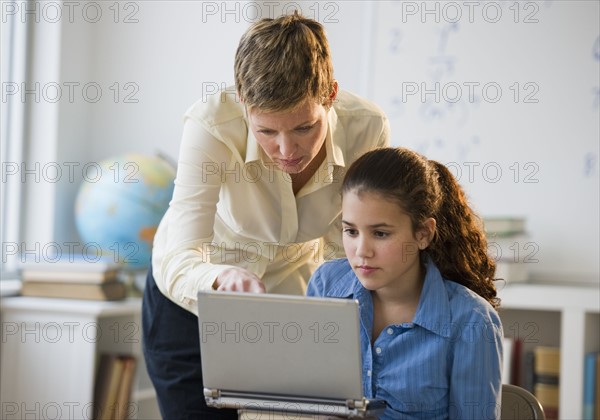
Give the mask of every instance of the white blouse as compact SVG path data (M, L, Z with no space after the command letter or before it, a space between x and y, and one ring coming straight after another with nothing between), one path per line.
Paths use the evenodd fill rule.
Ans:
M268 293L304 294L310 275L323 260L345 256L341 242L341 200L340 189L345 169L359 156L369 150L389 145L389 122L381 109L366 100L347 92L340 91L333 106L328 112L328 128L326 140L326 158L310 180L294 196L290 175L277 168L258 144L248 126L243 106L229 88L220 94L199 100L185 113L183 134L172 201L159 226L154 239L152 263L153 274L158 287L164 295L185 309L197 314L196 297L198 291L210 289L220 273L231 266L242 267L256 274L263 282Z

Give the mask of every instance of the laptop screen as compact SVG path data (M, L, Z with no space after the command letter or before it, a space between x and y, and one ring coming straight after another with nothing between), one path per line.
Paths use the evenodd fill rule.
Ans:
M359 318L357 302L352 300L282 295L226 292L199 292L198 297L198 311L203 379L205 388L232 392L348 400L358 400L363 397L361 377L361 358L359 338Z

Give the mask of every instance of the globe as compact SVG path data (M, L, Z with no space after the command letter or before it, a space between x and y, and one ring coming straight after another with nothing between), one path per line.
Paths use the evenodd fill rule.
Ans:
M146 268L150 265L152 242L159 223L167 209L173 193L175 173L174 165L159 156L150 156L139 154L127 154L96 163L87 165L83 182L78 191L75 208L75 218L77 230L83 242L82 247L86 259L100 258L112 260L122 265L124 269L139 270Z

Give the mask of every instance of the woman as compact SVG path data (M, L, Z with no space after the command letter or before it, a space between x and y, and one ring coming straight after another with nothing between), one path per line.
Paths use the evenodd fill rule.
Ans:
M209 409L204 402L198 339L196 295L199 290L214 289L228 291L303 294L312 272L323 259L342 256L339 189L345 168L366 151L389 144L389 124L383 112L370 102L347 92L340 91L334 78L330 52L324 29L319 23L296 14L275 19L263 19L250 26L241 39L235 58L235 88L199 101L186 112L173 198L155 236L152 261L143 302L144 353L149 374L155 386L162 415L165 419L203 418L218 419L238 418L234 411Z

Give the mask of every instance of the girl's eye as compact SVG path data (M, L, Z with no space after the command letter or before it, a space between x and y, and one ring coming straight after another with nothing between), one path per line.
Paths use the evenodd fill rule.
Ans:
M303 127L298 127L296 130L299 132L307 132L313 128L313 126L301 126Z
M266 135L273 135L275 132L273 130L269 130L263 129L262 130L258 130L258 134L259 133Z
M388 236L389 234L390 233L380 231L376 231L373 233L375 237L380 238L384 238Z
M358 232L354 229L348 228L344 228L342 232L349 236L355 236L357 233Z

